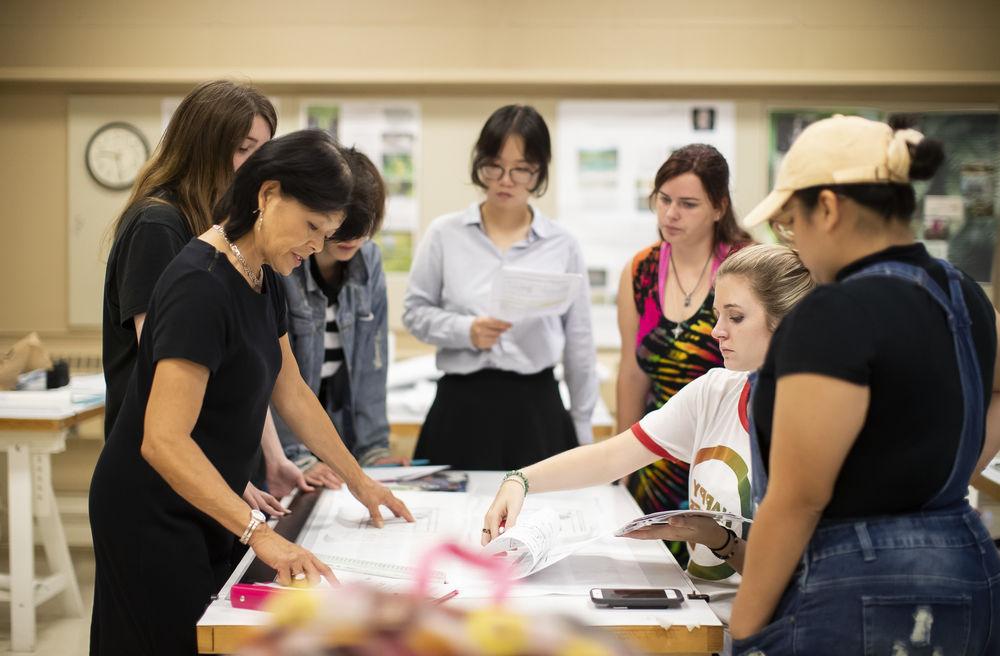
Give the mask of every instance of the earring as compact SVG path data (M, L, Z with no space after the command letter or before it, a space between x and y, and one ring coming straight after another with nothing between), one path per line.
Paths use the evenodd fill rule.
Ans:
M264 216L261 208L257 208L253 214L258 216L255 226L255 232L259 232L262 226Z

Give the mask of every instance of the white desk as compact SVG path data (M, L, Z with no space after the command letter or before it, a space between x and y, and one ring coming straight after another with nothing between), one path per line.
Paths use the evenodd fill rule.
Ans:
M685 592L693 591L690 582L661 542L614 538L609 535L548 569L520 582L520 586L545 585L558 577L560 570L578 575L579 593L570 595L518 596L516 592L508 601L509 606L527 614L556 612L573 616L591 625L606 627L644 652L661 653L709 653L722 650L723 626L704 601L686 601L682 608L673 610L655 610L596 609L591 603L585 591L591 587L623 586L630 587L676 587ZM250 552L220 592L218 599L211 604L197 626L199 653L227 653L233 651L269 619L265 613L233 608L228 600L228 588L240 579L253 558ZM606 486L573 493L558 493L554 496L591 494L597 497L610 509L613 524L620 525L641 513L625 489L615 486ZM472 472L468 494L491 500L501 474L492 472ZM614 581L587 577L593 563L607 563L611 559L621 563L626 579ZM461 593L448 604L471 606L483 605L489 601L483 598L471 598ZM547 495L533 495L534 501L543 501ZM327 491L323 494L347 494ZM445 495L461 493L435 493Z
M11 603L11 644L13 652L30 652L34 650L36 634L35 611L37 606L58 595L66 612L73 616L83 615L83 605L52 488L50 455L65 451L66 441L81 421L104 415L104 397L76 403L54 391L52 405L34 403L20 408L6 401L0 408L0 445L7 453L9 535L10 546L9 575L0 575L0 599ZM36 520L52 575L42 578L35 578L34 545L34 524Z

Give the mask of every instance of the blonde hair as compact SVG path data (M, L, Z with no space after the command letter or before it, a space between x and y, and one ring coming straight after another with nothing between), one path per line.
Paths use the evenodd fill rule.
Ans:
M767 315L767 328L773 332L784 317L793 307L813 289L815 283L795 251L785 246L770 244L762 244L746 247L727 257L717 272L717 278L727 275L742 275L749 283L752 291L763 306Z

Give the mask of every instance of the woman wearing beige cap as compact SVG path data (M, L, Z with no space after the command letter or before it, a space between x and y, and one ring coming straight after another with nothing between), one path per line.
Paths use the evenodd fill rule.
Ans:
M964 500L969 480L1000 448L996 313L978 284L945 262L932 259L908 227L916 202L910 180L930 178L944 157L940 145L911 129L899 130L863 118L838 116L814 123L799 136L781 165L775 189L743 222L747 227L768 220L777 234L794 245L821 286L802 302L779 325L753 389L751 439L754 450L754 497L760 502L746 555L743 582L734 606L731 625L735 653L798 654L911 653L1000 654L1000 557L979 517Z

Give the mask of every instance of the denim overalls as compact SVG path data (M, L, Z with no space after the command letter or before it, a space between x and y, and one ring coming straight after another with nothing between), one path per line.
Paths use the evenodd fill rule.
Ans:
M962 294L959 271L942 260L949 282L950 297L922 268L897 262L878 263L854 273L844 280L888 275L923 287L944 310L953 338L964 400L964 420L955 462L946 483L919 512L853 520L820 521L771 621L762 631L748 638L734 641L734 653L755 656L853 654L953 656L1000 654L1000 557L984 525L965 499L968 483L980 454L985 417L980 369L972 338L968 310ZM755 503L759 503L766 490L767 477L751 415L750 428Z

